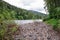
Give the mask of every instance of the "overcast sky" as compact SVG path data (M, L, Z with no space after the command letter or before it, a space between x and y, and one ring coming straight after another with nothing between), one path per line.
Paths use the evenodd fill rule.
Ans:
M24 9L31 10L40 11L38 12L46 13L44 9L44 1L42 0L3 0L13 5Z

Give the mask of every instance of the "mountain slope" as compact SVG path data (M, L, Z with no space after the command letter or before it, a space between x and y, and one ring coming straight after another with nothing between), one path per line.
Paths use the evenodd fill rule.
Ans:
M0 1L0 19L5 19L3 20L7 19L6 20L8 19L13 20L17 19L15 20L20 20L24 19L22 20L29 19L38 19L43 18L39 15L33 14L35 13L24 9L18 8L12 5L11 5L8 3L4 1Z
M29 11L31 12L42 17L42 18L46 18L48 15L43 13L32 10Z

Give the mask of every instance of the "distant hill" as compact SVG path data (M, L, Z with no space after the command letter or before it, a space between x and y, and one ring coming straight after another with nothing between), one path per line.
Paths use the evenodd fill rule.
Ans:
M33 13L42 15L46 15L46 14L36 11L32 10L28 10L31 11Z
M1 0L0 3L0 19L9 20L19 20L32 19L42 19L40 18L44 17L45 14L40 13L35 11L27 10L20 8L14 6L6 2Z
M28 10L31 12L44 18L45 18L49 15L36 11L32 10Z

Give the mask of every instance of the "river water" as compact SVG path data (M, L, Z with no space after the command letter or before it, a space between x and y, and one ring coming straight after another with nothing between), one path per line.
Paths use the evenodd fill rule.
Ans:
M42 22L42 20L40 19L36 19L38 20L14 20L16 24L24 24L36 22Z

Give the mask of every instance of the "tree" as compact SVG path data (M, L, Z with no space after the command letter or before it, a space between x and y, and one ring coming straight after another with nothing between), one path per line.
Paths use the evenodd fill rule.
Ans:
M58 14L57 16L58 13L57 11L58 9L56 10L54 10L58 7L59 8L60 6L60 0L45 0L45 3L47 7L50 14L49 13L51 19L52 18L57 18ZM55 15L55 16L54 17L54 15ZM57 12L57 13L56 13L56 12Z

